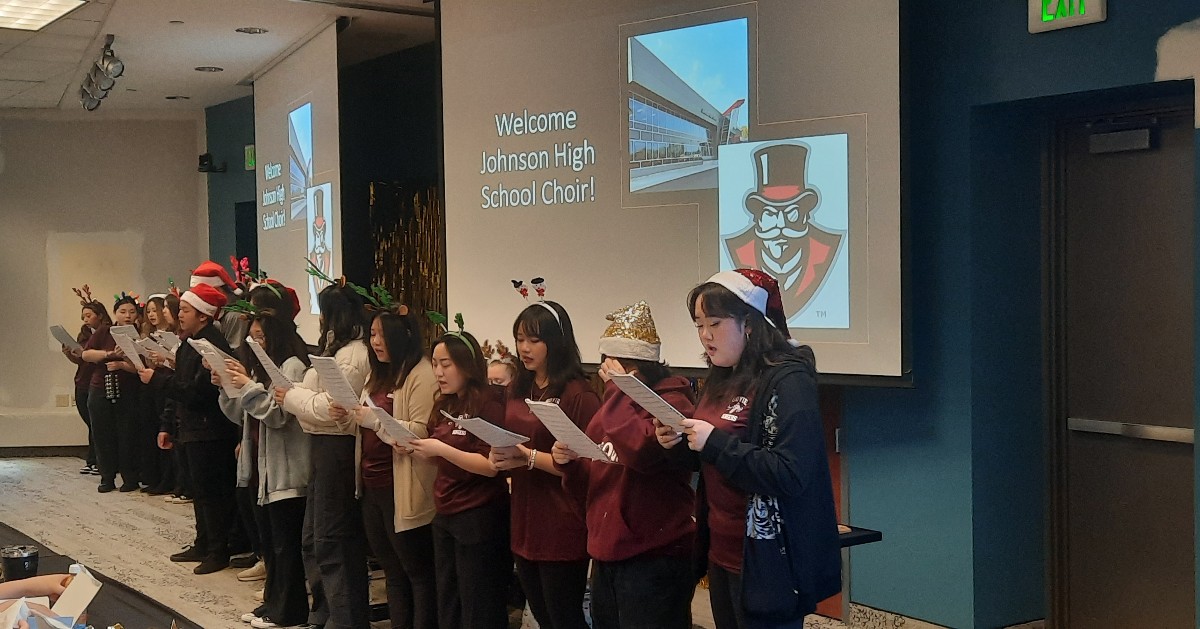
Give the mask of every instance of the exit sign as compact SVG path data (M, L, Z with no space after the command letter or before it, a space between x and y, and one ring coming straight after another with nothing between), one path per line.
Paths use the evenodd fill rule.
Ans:
M1028 28L1030 33L1037 33L1106 21L1106 0L1028 0Z

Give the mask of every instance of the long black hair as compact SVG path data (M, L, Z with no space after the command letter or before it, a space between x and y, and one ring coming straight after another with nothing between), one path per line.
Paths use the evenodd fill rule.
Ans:
M616 357L601 356L601 362L607 358L612 358L620 363L628 374L636 371L645 385L652 388L661 381L672 375L671 368L662 362Z
M514 341L519 333L539 340L547 344L547 367L548 383L546 397L560 397L568 383L577 379L586 379L571 320L565 309L556 302L547 301L529 305L518 315L513 325ZM535 372L529 370L518 360L516 377L509 389L509 396L514 399L522 399L530 394L534 385ZM545 306L552 307L558 318Z
M332 283L319 293L318 299L321 315L320 337L318 341L318 348L321 356L333 356L342 348L355 341L365 341L369 335L370 320L367 316L362 297L350 287Z
M390 362L383 363L379 361L374 351L368 351L371 370L366 386L368 393L390 392L400 388L412 370L424 357L425 344L419 318L414 314L410 313L402 315L388 311L379 311L373 319L379 321L382 332L384 344L388 352Z
M691 317L696 320L696 307L699 302L705 316L732 319L742 323L748 333L746 344L737 363L731 367L720 367L713 365L705 356L709 369L702 395L705 400L719 400L734 394L741 394L748 391L762 372L787 360L798 359L807 362L810 368L815 371L815 359L810 348L792 346L782 332L770 324L764 315L743 301L721 284L710 282L697 286L688 294L687 303Z
M306 367L310 366L307 346L299 335L295 323L284 314L268 308L251 318L251 323L258 322L262 329L266 340L265 350L269 358L279 367L290 358L297 357ZM258 382L265 384L269 383L269 376L247 341L238 348L238 358L245 365Z

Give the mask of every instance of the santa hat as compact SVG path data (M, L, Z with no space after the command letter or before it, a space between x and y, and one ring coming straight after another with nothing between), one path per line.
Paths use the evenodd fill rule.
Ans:
M195 287L202 284L214 287L225 286L235 294L239 295L243 293L223 266L211 261L205 261L192 272L190 280L190 286Z
M224 294L217 288L207 284L201 283L195 285L181 296L180 300L188 303L200 312L213 318L217 316L218 311L226 305L227 300Z
M292 319L294 320L298 315L300 311L300 301L297 293L294 289L283 284L276 279L263 277L260 281L251 283L249 287L252 290L260 286L266 286L273 289L279 295L281 299L290 304L292 308Z
M639 301L607 315L607 319L612 322L603 334L599 342L600 354L608 357L660 362L661 341L656 331L649 307L645 301Z
M708 283L716 283L729 290L742 301L764 315L768 323L780 331L786 339L791 340L783 308L781 295L776 279L762 271L754 269L737 269L717 273L708 279Z

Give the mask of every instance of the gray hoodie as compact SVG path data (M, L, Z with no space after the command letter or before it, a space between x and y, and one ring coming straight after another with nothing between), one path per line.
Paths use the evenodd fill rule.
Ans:
M222 389L219 401L222 410L232 422L242 427L241 449L238 459L237 486L248 487L252 476L251 459L253 444L250 432L251 423L244 420L246 415L258 420L258 504L262 505L279 500L304 496L310 479L310 440L293 415L286 412L275 403L271 390L256 381L244 385L240 398L230 398ZM306 368L300 359L292 357L280 365L280 369L292 382L300 382L303 378Z

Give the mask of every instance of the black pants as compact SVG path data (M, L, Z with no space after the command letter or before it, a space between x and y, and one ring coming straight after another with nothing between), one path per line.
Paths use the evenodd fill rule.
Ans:
M196 548L204 551L207 559L229 560L229 530L235 516L236 461L233 450L235 443L230 440L212 441L190 442L182 444L183 454L187 459L194 493L193 504L197 527Z
M369 625L368 581L366 555L360 508L355 497L355 438L351 436L313 435L311 439L312 474L308 490L302 541L306 574L313 596L313 606L308 622L330 629L359 629Z
M588 560L563 562L545 561L529 561L518 556L515 561L518 575L530 608L541 629L588 629L583 610L583 600L587 582Z
M692 574L690 557L636 557L623 561L594 563L591 582L591 605L593 629L692 629L690 608L695 582Z
M192 497L194 493L192 486L190 467L188 463L188 459L180 446L177 442L171 451L172 455L172 459L175 465L176 482L175 493L181 496Z
M392 487L380 488L364 488L362 501L363 523L372 552L384 571L390 620L392 629L437 629L437 596L433 554L432 525L427 525L396 533L394 522L394 491Z
M137 464L138 460L137 442L138 416L137 390L125 390L114 400L107 400L103 389L93 389L88 395L88 407L96 449L97 461L102 483L115 483L116 475L120 474L124 484L138 484Z
M136 447L139 464L139 481L143 484L151 486L158 486L162 479L161 452L157 445L157 437L164 400L163 396L150 389L143 389L139 402L138 424L136 430Z
M743 614L741 610L741 575L730 572L710 562L708 570L710 602L716 629L740 629L746 626Z
M305 587L305 577L301 549L301 539L304 520L305 498L291 498L268 503L265 508L268 526L262 527L268 531L264 536L264 558L267 569L264 597L265 602L259 611L280 626L291 626L304 624L308 617L308 598Z
M262 532L260 532L255 514L255 509L257 501L257 478L255 473L250 480L250 487L236 487L235 491L238 516L232 526L230 535L231 553L238 554L245 552L250 552L259 557L265 557L266 551L262 542ZM253 464L258 465L256 459Z
M88 429L88 448L85 463L90 466L96 466L97 462L93 435L91 425L90 414L88 408L89 392L89 388L85 387L77 387L75 390L75 403L78 413Z
M438 607L438 625L443 629L474 628L483 629L506 629L508 621L507 602L512 563L510 548L508 503L486 506L447 516L437 515L432 525Z

